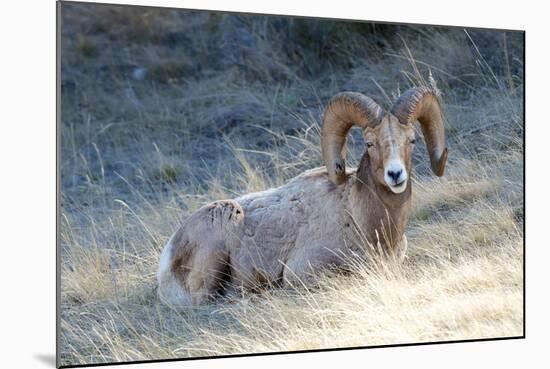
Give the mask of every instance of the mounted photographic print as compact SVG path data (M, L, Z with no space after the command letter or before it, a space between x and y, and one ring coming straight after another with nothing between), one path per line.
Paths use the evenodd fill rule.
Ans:
M88 365L357 348L524 337L524 32L518 31L344 20L62 1L58 3L58 366Z

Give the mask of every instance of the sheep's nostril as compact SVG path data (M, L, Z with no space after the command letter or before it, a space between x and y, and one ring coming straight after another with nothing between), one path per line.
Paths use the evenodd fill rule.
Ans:
M401 175L403 171L401 170L394 171L392 170L388 170L387 173L390 178L395 182L397 182Z

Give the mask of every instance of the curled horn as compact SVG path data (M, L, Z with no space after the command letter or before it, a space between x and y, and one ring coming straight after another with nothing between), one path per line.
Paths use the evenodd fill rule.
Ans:
M418 119L423 133L430 159L432 171L438 176L443 176L448 152L445 146L445 136L442 112L437 90L433 88L423 87L415 87L406 91L400 96L391 109L391 113L403 124L411 124Z
M331 98L324 112L321 141L323 158L325 164L327 168L329 177L332 182L338 185L343 183L345 179L345 147L346 137L349 130L354 124L364 128L368 126L375 126L380 123L383 113L379 105L372 99L360 93L350 92L342 92Z

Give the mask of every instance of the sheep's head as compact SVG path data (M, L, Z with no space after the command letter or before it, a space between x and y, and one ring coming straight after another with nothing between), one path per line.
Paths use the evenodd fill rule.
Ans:
M331 99L325 110L322 131L322 149L324 161L331 181L338 185L345 181L345 142L348 131L354 124L362 127L366 146L364 157L370 161L371 177L380 184L387 187L394 193L404 192L410 177L412 154L415 142L414 121L420 122L430 158L432 171L438 176L443 176L447 156L441 107L435 90L425 87L416 87L408 90L400 96L388 114L384 114L378 104L368 97L358 93L346 92L338 94Z
M370 162L371 175L378 183L387 186L393 193L401 193L406 189L411 167L412 159L412 152L415 142L415 132L413 126L401 124L395 117L388 115L382 119L380 124L375 127L366 127L363 132L366 146L366 153Z

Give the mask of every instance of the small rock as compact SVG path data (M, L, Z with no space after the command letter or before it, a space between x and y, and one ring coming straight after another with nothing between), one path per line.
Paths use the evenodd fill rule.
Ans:
M132 73L132 78L135 80L143 80L145 77L147 72L146 68L140 67L136 68L135 68Z

